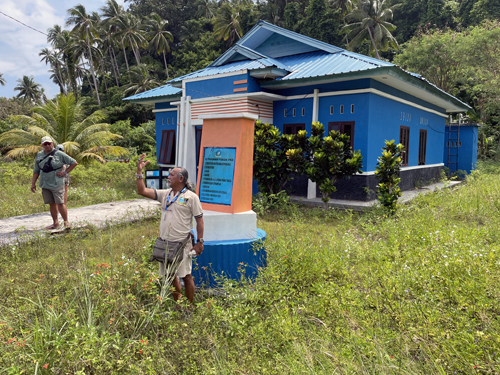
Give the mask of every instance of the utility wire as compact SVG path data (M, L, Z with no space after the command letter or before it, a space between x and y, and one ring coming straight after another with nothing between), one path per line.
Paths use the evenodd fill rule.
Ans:
M48 36L47 34L28 25L27 25L20 21L16 19L15 18L8 15L1 11L0 10L0 14L2 14L7 17L10 18L15 21L23 25L24 26L29 28L46 36Z

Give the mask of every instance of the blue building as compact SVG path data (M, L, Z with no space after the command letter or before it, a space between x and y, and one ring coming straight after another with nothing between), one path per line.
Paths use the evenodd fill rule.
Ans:
M438 178L446 160L445 122L449 115L467 111L469 106L433 85L419 75L408 72L393 64L348 51L278 27L260 20L246 35L206 68L169 81L167 85L125 99L133 102L155 104L158 164L165 166L183 165L195 180L204 119L245 116L273 124L284 133L292 134L303 128L310 133L312 121L321 121L327 130L338 130L351 136L352 147L363 154L363 173L337 184L338 191L331 196L340 199L368 200L373 198L378 182L374 175L375 167L385 140L393 139L405 146L401 186L403 190L412 189L415 185ZM314 183L303 176L294 179L288 188L291 193L312 198L319 193ZM473 159L468 165L475 165L475 155Z

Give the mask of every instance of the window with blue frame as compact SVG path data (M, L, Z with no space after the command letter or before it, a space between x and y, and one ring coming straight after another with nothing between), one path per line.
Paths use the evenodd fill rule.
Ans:
M162 130L162 134L158 159L160 164L168 164L175 165L175 155L176 151L175 146L175 130Z
M346 122L329 122L328 125L328 133L332 130L338 131L342 134L347 134L350 138L350 144L351 148L354 148L354 136L355 122L353 121L348 121Z

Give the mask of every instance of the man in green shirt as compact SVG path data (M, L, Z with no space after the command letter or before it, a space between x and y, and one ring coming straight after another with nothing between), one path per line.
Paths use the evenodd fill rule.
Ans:
M77 166L77 161L61 151L54 150L53 140L48 136L44 136L41 142L44 149L37 154L35 161L35 165L33 171L32 184L31 189L34 194L36 191L36 182L40 176L39 184L42 191L43 198L45 204L49 204L51 216L53 220L53 224L45 229L54 229L59 228L58 211L63 218L65 227L69 228L70 226L68 219L67 210L64 201L64 176ZM68 164L69 166L66 171L62 171L63 164ZM50 169L49 165L53 166Z

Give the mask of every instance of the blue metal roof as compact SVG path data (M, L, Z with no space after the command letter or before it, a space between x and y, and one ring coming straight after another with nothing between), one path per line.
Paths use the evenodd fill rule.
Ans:
M339 74L372 69L388 66L395 66L392 64L375 59L368 58L362 55L357 54L345 51L341 53L332 54L322 51L317 51L298 55L288 56L277 59L290 68L291 73L276 80L288 80Z
M204 69L176 78L169 82L176 82L188 79L211 76L241 70L252 70L270 67L276 67L290 72L290 74L278 79L287 80L344 73L356 71L372 69L388 66L394 66L393 64L346 51L339 53L332 54L324 51L313 52L283 57L275 59L269 58L262 58L255 60L245 60L233 62L220 66L210 66Z
M174 87L168 84L163 86L141 93L122 99L125 100L136 100L147 99L155 97L161 97L175 95L181 95L182 89Z
M210 76L242 70L250 70L261 69L271 67L277 67L289 70L286 66L284 67L280 62L276 63L274 59L266 58L262 58L255 60L245 60L233 62L227 64L222 66L214 67L210 66L204 69L190 73L181 77L175 78L169 82L178 82L187 79Z

